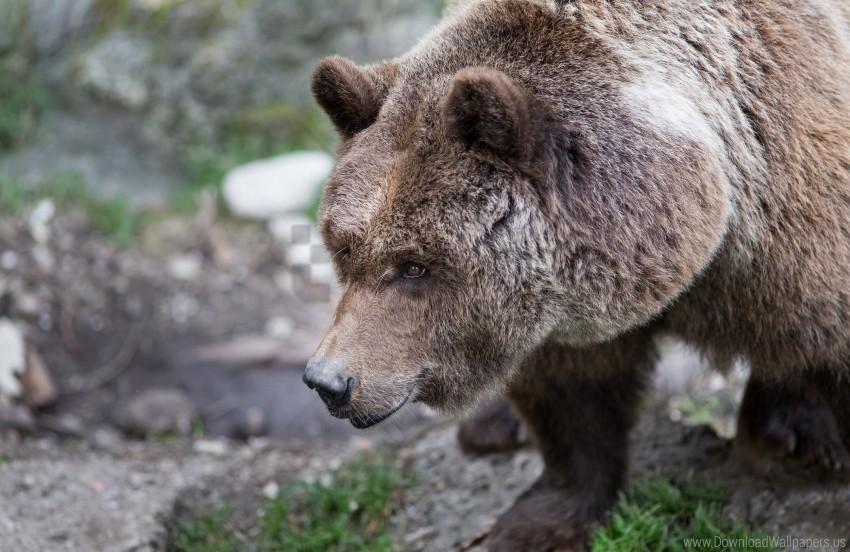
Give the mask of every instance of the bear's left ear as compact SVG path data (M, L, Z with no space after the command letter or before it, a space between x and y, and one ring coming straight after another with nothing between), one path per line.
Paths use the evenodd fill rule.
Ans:
M502 72L487 67L474 67L461 70L451 81L449 92L442 109L443 117L449 134L463 141L469 147L514 160L528 160L533 146L533 132L528 95Z
M322 60L315 69L312 78L312 91L317 102L327 114L338 131L345 138L350 138L374 123L393 83L397 67L393 62L363 67L357 66L349 60L338 56L332 56Z

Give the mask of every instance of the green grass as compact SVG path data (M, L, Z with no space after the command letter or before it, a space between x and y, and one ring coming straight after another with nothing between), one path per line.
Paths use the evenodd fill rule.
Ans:
M195 516L193 520L177 519L172 528L170 549L174 552L191 552L245 550L301 552L347 551L380 552L393 550L392 540L387 528L387 522L398 501L400 489L404 483L402 475L395 461L387 456L360 459L344 467L324 482L304 482L282 489L279 496L265 501L255 525L238 534L230 525L230 511L223 507Z
M21 59L16 63L8 62L0 63L0 153L10 150L31 139L35 131L38 120L46 106L46 98L45 91L26 65Z
M231 514L227 507L221 507L202 513L196 513L192 520L178 519L173 522L169 550L185 552L236 552L240 550L238 541L225 529Z
M254 526L238 531L232 526L231 513L227 508L219 508L176 521L172 526L170 550L174 552L225 552L247 550L301 552L356 551L381 552L395 550L386 524L397 502L399 491L405 483L395 463L389 458L374 458L370 461L361 460L345 467L326 482L301 483L282 490L279 498L265 501L260 515ZM721 509L728 497L721 487L687 481L678 485L657 477L631 484L613 511L609 524L595 529L591 548L592 552L682 552L699 548L724 552L749 552L777 550L766 543L769 536L724 518ZM685 539L705 539L701 546Z
M96 230L117 245L122 246L130 242L136 234L139 225L140 215L123 198L112 198L106 199L95 197L86 189L85 182L79 174L67 172L37 186L28 186L18 181L9 179L0 180L0 214L12 214L30 207L43 198L51 198L58 209L79 208L85 212Z
M727 497L723 489L714 485L697 484L690 481L677 485L656 477L633 483L622 496L612 515L608 526L596 528L591 548L592 552L680 552L701 548L685 539L706 539L703 549L730 552L749 552L775 550L768 546L762 546L767 535L753 531L741 524L729 521L721 514L721 508ZM716 537L724 539L718 548ZM761 544L752 540L762 539Z

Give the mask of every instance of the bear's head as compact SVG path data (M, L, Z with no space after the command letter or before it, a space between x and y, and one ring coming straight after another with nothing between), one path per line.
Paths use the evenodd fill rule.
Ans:
M344 289L333 324L307 368L304 382L317 389L334 416L349 418L355 427L367 427L387 418L411 398L446 411L464 410L508 383L529 353L550 339L578 346L608 339L658 315L708 263L723 234L728 217L725 185L713 157L711 138L675 126L681 113L666 113L642 87L646 76L542 2L513 0L476 5L434 32L417 49L397 60L362 67L338 56L323 60L314 72L313 93L342 137L338 161L326 187L319 213L319 227Z

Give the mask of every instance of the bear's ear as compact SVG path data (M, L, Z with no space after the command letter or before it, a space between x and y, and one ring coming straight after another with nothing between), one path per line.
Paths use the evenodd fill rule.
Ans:
M374 123L391 86L395 71L395 65L389 63L379 66L363 68L357 66L349 60L337 55L323 59L317 66L312 77L312 91L317 102L327 114L338 131L344 137L350 137Z
M528 95L503 73L494 69L482 67L462 69L453 79L442 111L448 133L464 142L468 148L476 148L492 154L517 160L525 160L531 153L533 133Z

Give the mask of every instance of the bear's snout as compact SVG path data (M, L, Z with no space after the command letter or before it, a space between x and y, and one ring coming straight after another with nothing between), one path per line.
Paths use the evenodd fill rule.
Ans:
M311 389L315 389L333 415L343 414L339 412L351 402L352 395L357 382L356 377L344 377L344 367L338 363L310 360L306 368L303 378L304 383Z

